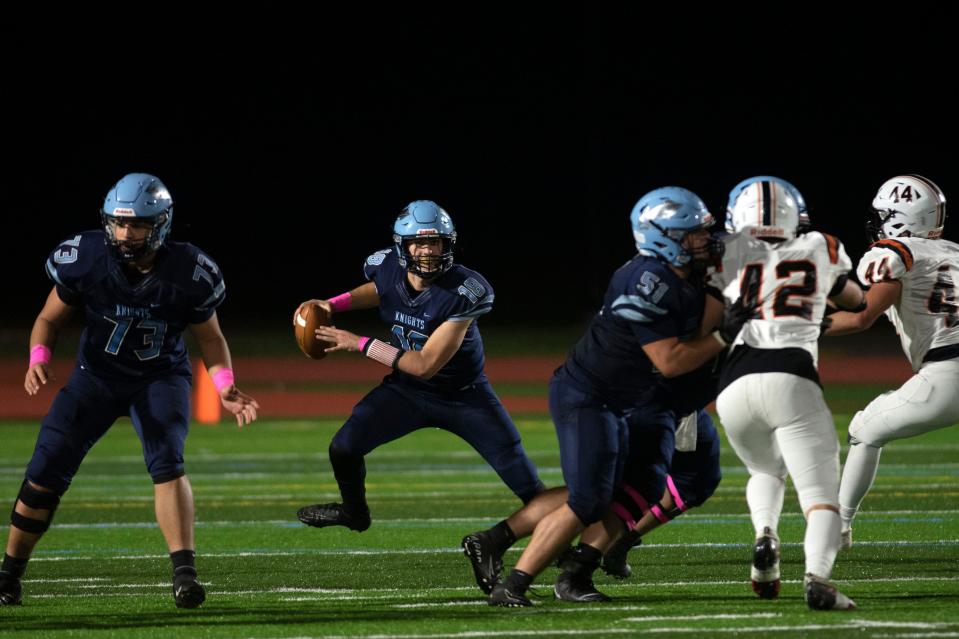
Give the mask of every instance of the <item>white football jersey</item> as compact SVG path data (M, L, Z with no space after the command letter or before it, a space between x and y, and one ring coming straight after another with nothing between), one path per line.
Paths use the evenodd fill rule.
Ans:
M918 371L927 352L933 348L959 343L959 302L955 287L959 280L959 245L946 240L933 240L915 237L882 239L872 245L859 262L857 276L866 287L884 280L897 280L903 285L899 301L885 311L900 337L903 349L914 371Z
M841 277L848 275L853 265L838 238L818 232L809 232L789 241L774 243L754 238L742 233L734 234L725 238L725 251L720 267L710 273L710 284L723 291L724 296L730 303L741 297L745 300L758 300L758 317L747 322L734 343L762 349L803 348L811 354L814 364L818 359L818 340L827 298Z

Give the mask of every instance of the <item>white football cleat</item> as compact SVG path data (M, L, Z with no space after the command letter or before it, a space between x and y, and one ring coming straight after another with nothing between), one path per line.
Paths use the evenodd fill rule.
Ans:
M804 578L805 598L810 609L817 610L853 610L857 608L855 602L840 592L834 585L824 578L807 572Z

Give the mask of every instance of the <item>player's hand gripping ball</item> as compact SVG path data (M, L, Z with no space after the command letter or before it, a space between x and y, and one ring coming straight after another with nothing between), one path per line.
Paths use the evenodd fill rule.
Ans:
M315 359L321 359L326 356L325 349L334 346L333 342L317 339L315 335L315 329L319 326L331 326L331 314L321 306L312 303L301 306L294 318L295 338L299 347L306 356Z

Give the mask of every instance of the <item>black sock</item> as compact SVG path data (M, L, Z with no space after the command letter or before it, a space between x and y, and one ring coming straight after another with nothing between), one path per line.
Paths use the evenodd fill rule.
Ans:
M365 496L365 484L366 470L363 456L347 454L330 444L329 455L331 464L346 510L353 512L369 511Z
M193 576L196 576L195 559L195 550L183 549L169 554L172 562L175 576L184 573L192 573Z
M510 593L514 595L524 595L526 591L530 586L534 577L529 574L517 569L512 569L506 580L505 584Z
M566 579L575 576L591 576L598 567L602 557L602 552L595 548L585 543L580 543L577 547L564 555L560 561L559 566L563 571L559 579Z
M602 552L596 548L584 543L580 543L577 548L578 561L587 568L591 568L593 571L598 566L602 556Z
M487 531L493 544L500 553L505 552L516 540L515 535L505 519L491 528Z
M19 580L24 574L29 559L21 559L13 557L8 554L5 554L2 564L0 567L0 573L8 575L12 578Z

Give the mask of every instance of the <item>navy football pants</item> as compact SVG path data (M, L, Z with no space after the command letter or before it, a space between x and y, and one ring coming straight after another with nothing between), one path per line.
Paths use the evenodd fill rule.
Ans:
M162 377L133 381L104 380L77 366L65 387L59 391L42 423L33 456L28 465L26 476L31 482L61 494L66 491L86 454L119 417L129 415L141 443L147 468L155 484L170 481L184 474L183 450L189 426L191 377L187 374L173 373Z
M508 487L525 503L543 489L535 467L524 451L518 430L488 382L471 385L467 389L443 394L421 390L388 377L357 404L348 420L334 436L331 447L346 455L361 457L380 446L421 428L435 427L455 434L472 446L494 470Z

